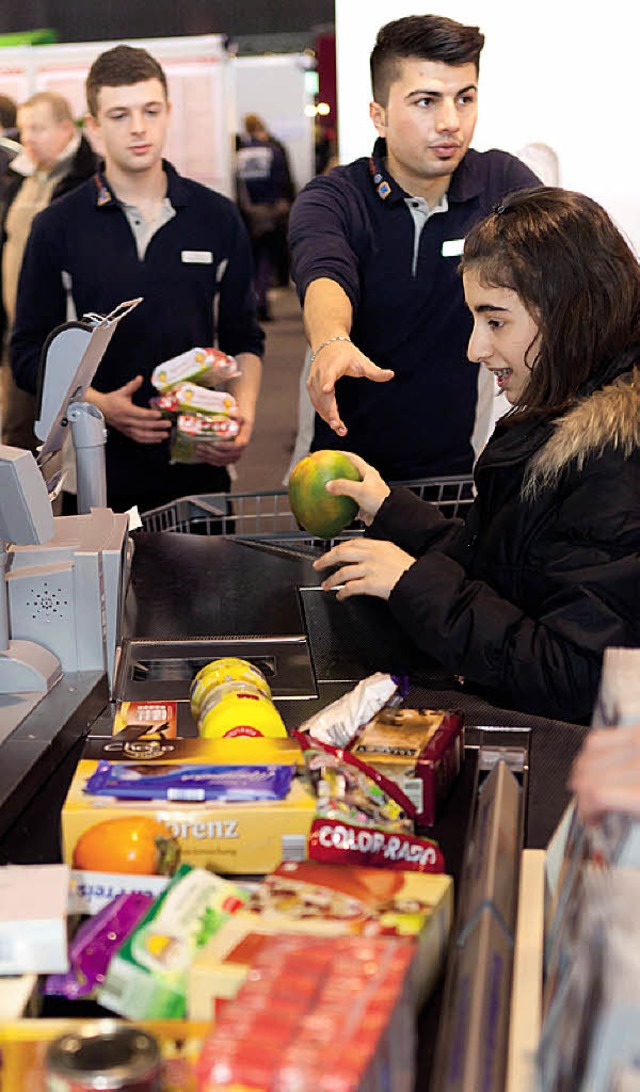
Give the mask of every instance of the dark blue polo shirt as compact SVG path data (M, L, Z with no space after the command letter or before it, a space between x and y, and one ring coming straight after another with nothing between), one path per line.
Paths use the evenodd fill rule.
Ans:
M394 369L395 379L381 385L361 379L342 378L336 386L338 405L349 432L342 440L317 415L313 448L338 447L357 452L380 471L387 481L469 473L473 456L470 440L475 418L478 366L469 363L466 352L472 324L457 271L465 233L510 191L541 183L519 159L497 149L482 153L470 150L452 176L447 195L448 211L434 213L423 226L416 255L414 219L406 203L408 196L385 170L385 141L378 139L371 158L363 158L313 179L296 199L289 224L293 277L302 302L309 283L324 276L338 283L352 302L354 317L351 336L355 344L380 367Z
M216 344L231 355L247 352L262 355L264 338L256 319L252 259L247 232L233 203L220 194L181 176L166 161L167 195L176 214L154 233L141 259L126 215L103 175L98 175L39 214L34 220L24 257L19 283L11 362L18 385L34 393L36 389L41 348L50 332L67 319L67 282L78 317L90 312L107 314L120 302L142 296L144 301L119 324L94 378L93 387L103 392L113 391L140 374L145 381L133 400L143 407L156 392L149 381L154 366L195 346L206 347ZM116 430L109 429L106 452L108 493L113 494L159 493L179 496L228 488L228 471L200 464L170 466L168 444L139 445Z

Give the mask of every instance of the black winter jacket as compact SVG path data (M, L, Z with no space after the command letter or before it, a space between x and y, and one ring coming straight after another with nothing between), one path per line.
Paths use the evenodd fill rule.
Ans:
M621 373L613 366L600 387L589 391L558 419L498 426L475 468L477 496L466 521L448 519L406 490L394 489L381 508L368 534L392 541L417 559L398 581L389 598L389 608L417 645L496 704L567 721L588 722L595 702L604 649L608 646L640 646L640 368L629 369L629 356Z

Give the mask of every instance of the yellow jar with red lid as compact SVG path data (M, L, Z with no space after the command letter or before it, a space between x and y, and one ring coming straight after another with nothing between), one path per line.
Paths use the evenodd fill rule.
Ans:
M197 722L200 718L204 699L220 685L236 682L250 684L270 699L271 691L268 683L262 672L252 663L241 658L231 657L222 657L211 662L203 667L195 676L191 686L190 698L192 716Z
M273 702L259 690L244 683L228 683L218 687L215 692L209 695L198 722L198 731L202 737L210 739L248 737L267 737L274 738L287 736L286 728Z

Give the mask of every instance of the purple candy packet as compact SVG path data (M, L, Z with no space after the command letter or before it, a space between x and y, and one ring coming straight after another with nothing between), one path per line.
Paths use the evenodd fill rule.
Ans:
M111 763L101 759L95 771L87 781L84 791L90 795L110 796L120 799L156 799L187 802L211 800L233 803L282 800L288 795L294 771L293 766L276 764L256 765L209 765L156 763Z
M139 892L125 892L114 899L94 916L82 923L69 945L69 971L64 974L52 974L47 976L42 991L45 995L61 996L71 999L84 998L104 983L107 968L112 957L140 921L154 900L153 896Z

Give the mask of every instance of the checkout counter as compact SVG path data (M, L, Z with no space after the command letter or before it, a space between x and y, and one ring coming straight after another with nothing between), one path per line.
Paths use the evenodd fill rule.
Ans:
M67 672L0 744L0 862L39 863L59 861L58 815L86 735L110 736L115 700L178 700L178 734L196 735L188 704L190 682L200 666L222 655L236 655L254 661L266 675L286 726L292 728L376 670L408 675L410 682L407 706L462 709L466 726L466 762L436 827L427 832L441 843L448 871L459 881L469 863L469 837L479 788L501 758L519 784L518 836L510 864L515 881L521 847L545 848L568 802L566 783L572 762L587 731L585 727L534 717L488 704L434 663L427 663L404 637L382 601L353 599L343 603L319 589L319 577L310 564L319 551L310 545L292 540L244 540L238 537L139 531L132 532L133 552L111 694L106 673L97 671ZM431 1075L435 1038L446 1033L447 1007L440 989L426 1006L419 1024L418 1088L426 1088ZM16 697L0 696L0 725L4 714Z

